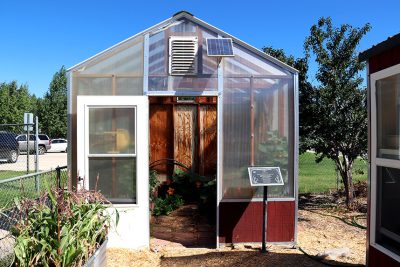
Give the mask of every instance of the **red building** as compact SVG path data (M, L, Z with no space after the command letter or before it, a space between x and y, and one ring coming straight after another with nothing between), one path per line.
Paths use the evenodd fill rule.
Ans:
M359 59L367 62L369 114L369 175L368 222L367 251L367 266L400 266L400 145L400 33L361 53Z

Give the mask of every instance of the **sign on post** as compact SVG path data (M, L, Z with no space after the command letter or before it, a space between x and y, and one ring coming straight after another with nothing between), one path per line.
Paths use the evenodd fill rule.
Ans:
M280 167L248 167L249 178L250 180L251 186L263 186L263 209L262 240L262 244L261 253L267 253L266 246L267 210L267 202L268 186L275 186L284 185L280 169Z
M33 113L24 113L24 130L27 131L31 131L33 130L33 126L34 122L33 123L34 118Z
M281 173L279 167L249 167L248 169L251 186L273 186L284 185L284 184Z

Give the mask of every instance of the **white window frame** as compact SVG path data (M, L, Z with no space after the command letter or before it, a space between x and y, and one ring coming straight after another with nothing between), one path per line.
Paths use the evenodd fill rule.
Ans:
M371 207L370 212L370 245L383 253L400 262L400 255L399 255L384 247L376 242L376 237L377 199L377 167L386 167L400 169L400 160L381 158L377 157L377 109L376 86L377 81L400 73L400 64L398 64L370 75L371 103L371 126L370 130L371 134L371 161L370 184L370 203Z
M78 186L85 186L85 189L89 189L88 168L89 170L89 157L93 158L97 156L102 157L102 156L109 157L113 156L127 158L134 158L136 161L136 203L117 204L113 204L114 207L121 207L125 208L130 207L137 207L145 204L145 197L141 196L139 187L143 186L140 177L144 177L143 169L138 166L148 166L148 146L148 134L138 135L137 132L137 127L140 125L148 125L148 115L144 117L141 111L148 111L148 103L147 96L78 96L77 103L77 110L78 114L86 114L83 116L78 116L77 121L78 130L77 134L85 137L83 138L77 138L77 152L78 158L77 162L78 170L78 175L81 177L85 177L85 184L79 183ZM89 127L87 119L89 110L91 108L135 108L135 150L134 154L107 154L97 155L89 154L89 146L88 141ZM83 160L78 159L80 154ZM145 129L141 129L142 133ZM83 127L78 126L83 124Z

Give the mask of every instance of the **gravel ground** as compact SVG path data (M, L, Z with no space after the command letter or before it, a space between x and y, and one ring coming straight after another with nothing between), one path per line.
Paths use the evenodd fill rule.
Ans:
M270 252L264 255L259 252L259 247L246 247L215 249L193 248L187 248L166 242L160 246L160 240L151 239L151 250L139 251L134 251L114 249L109 249L107 255L107 266L138 266L142 267L153 266L262 266L325 266L303 254L299 249L295 249L275 246L270 248ZM365 264L366 231L350 224L353 222L352 218L356 217L359 224L365 224L365 220L360 219L360 216L366 216L359 213L349 213L331 209L309 209L299 210L298 239L298 246L311 255L316 255L330 249L347 248L351 251L345 257L339 257L331 263L336 264Z

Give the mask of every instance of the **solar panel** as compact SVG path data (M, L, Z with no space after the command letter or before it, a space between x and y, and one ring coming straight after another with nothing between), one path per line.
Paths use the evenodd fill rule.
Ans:
M232 39L230 38L207 38L206 43L207 41L207 55L210 56L219 56L217 57L226 56L234 56L233 51Z

